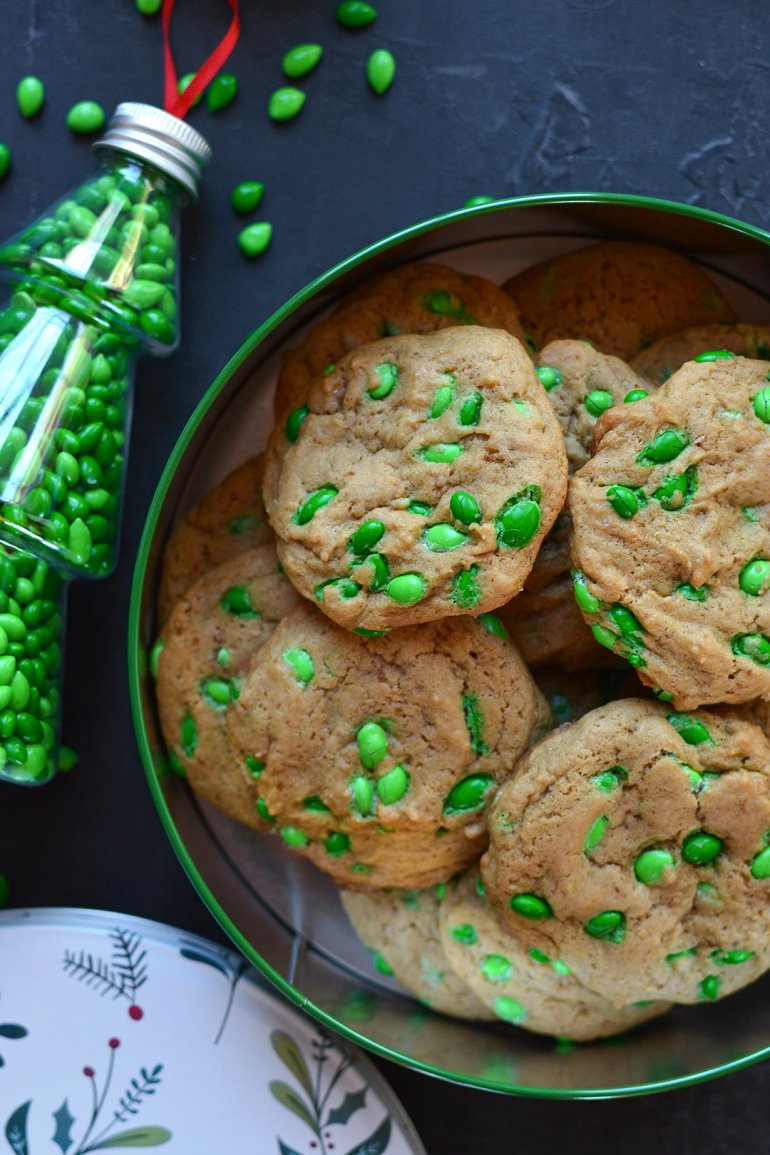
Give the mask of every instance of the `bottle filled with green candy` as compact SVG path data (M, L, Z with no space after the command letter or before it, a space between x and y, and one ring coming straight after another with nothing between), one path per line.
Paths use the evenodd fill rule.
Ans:
M8 284L8 297L0 303L0 544L28 551L66 577L107 575L115 566L136 360L145 353L160 355L171 352L179 341L179 220L181 207L197 196L198 182L211 154L206 141L183 121L148 104L119 104L103 138L94 145L99 166L88 179L0 247L0 279Z

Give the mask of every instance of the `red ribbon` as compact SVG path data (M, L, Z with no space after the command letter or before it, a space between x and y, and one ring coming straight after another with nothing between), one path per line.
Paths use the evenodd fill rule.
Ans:
M240 26L238 7L239 0L227 0L233 14L230 26L220 42L196 73L192 81L181 95L178 91L178 80L170 44L170 24L175 0L163 0L162 21L164 44L164 110L180 118L184 118L194 102L203 92L220 70L232 52L239 38Z

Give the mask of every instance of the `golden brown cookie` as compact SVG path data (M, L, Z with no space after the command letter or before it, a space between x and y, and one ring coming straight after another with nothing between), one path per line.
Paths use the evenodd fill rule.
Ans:
M308 393L308 412L293 443L279 426L271 437L266 456L264 497L283 566L298 590L334 620L350 629L384 630L466 613L479 614L501 605L521 588L539 547L562 505L566 487L566 460L561 429L525 350L516 339L501 331L466 325L427 335L390 338L363 347L341 360L334 371Z
M629 699L605 705L547 736L525 756L499 792L489 814L490 848L480 863L488 897L515 937L566 963L584 985L620 1007L646 999L691 1003L726 996L759 976L770 963L770 744L757 726L743 720L706 711L683 715L660 703Z
M770 695L770 389L767 363L730 356L710 363L688 362L651 398L608 411L597 428L598 443L593 458L571 480L570 507L573 519L572 555L576 570L576 597L598 640L631 662L646 685L661 689L681 710L708 703L735 703Z
M426 333L456 325L476 325L505 330L525 342L516 306L508 294L488 280L438 264L420 262L405 265L373 278L344 298L334 312L315 326L298 346L286 355L279 373L275 401L276 414L280 421L293 409L301 405L308 387L343 356L360 346L387 336Z
M273 535L266 520L262 499L263 457L259 455L248 460L234 470L185 514L174 530L166 547L158 597L158 620L163 626L177 601L196 578L218 564L244 551L273 540Z
M447 893L453 886L452 882L418 890L398 890L363 892L341 891L342 903L358 936L373 953L375 966L384 973L392 975L403 987L433 1009L456 1017L474 1020L492 1019L494 1015L454 972L448 962L442 946L439 930L439 911Z
M457 977L495 1018L537 1033L583 1041L617 1034L665 1012L671 1004L664 1002L643 1000L643 1005L618 1008L602 996L585 987L562 959L528 943L525 931L520 938L512 936L486 898L478 872L472 869L454 886L449 886L444 900L437 911L440 947Z
M694 326L661 338L639 352L631 361L631 366L638 374L657 385L661 384L686 362L711 351L727 351L753 359L770 360L770 326L741 323L723 323L719 324Z
M297 609L279 625L241 678L239 696L227 713L230 739L242 758L253 757L262 765L259 794L287 846L311 860L348 889L418 888L446 880L477 857L486 843L485 811L496 788L525 747L551 723L547 707L513 645L500 635L497 621L452 618L380 638L364 638L339 628L308 604Z
M162 647L158 661L156 690L161 726L171 757L175 759L195 792L233 818L261 830L269 827L259 816L259 764L253 759L235 754L226 733L226 714L238 696L241 672L245 661L266 641L278 621L301 601L279 568L273 545L254 547L222 563L197 578L176 604L162 634Z
M709 277L696 264L679 253L653 244L615 240L602 242L540 262L511 278L504 286L517 303L523 326L539 348L558 338L576 338L590 341L601 351L629 360L649 342L692 325L736 320L733 311Z

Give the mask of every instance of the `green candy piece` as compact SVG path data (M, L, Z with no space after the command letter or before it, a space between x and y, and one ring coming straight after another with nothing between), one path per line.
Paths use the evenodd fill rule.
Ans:
M237 682L219 678L208 678L201 684L201 691L207 703L215 710L223 710L234 700L238 697L238 689Z
M180 726L180 745L185 755L188 759L193 757L196 751L199 738L199 732L195 721L190 713L186 713L183 717Z
M220 606L227 613L238 618L253 619L261 616L252 604L249 591L246 586L231 586L222 596L220 600Z
M690 500L697 490L698 478L696 467L692 466L679 475L666 477L661 485L653 493L653 498L659 501L662 508L667 511L680 511Z
M462 609L470 609L476 606L482 597L482 588L478 579L479 567L472 564L467 570L462 570L452 579L451 595L452 601Z
M374 400L378 400L383 399L389 395L397 384L399 376L399 369L395 364L389 363L384 363L373 369L373 374L378 380L378 384L367 390L367 395Z
M60 773L69 773L80 761L80 755L71 747L66 745L62 745L59 752L58 769Z
M494 778L489 774L482 773L468 776L456 783L446 798L443 805L443 814L448 815L466 813L482 809L486 803L486 796L494 786Z
M602 815L591 824L584 840L583 851L585 855L589 855L601 842L610 824L610 818L606 815Z
M592 417L597 418L604 412L614 406L614 398L611 392L599 389L593 390L586 395L584 402L585 408Z
M645 631L634 614L624 606L617 604L611 607L607 612L607 616L620 631L622 637L626 639L631 638Z
M420 450L419 455L423 460L429 463L440 464L448 464L454 462L464 452L464 446L459 443L435 443Z
M626 933L626 917L621 911L613 910L607 910L599 913L588 920L584 925L585 932L592 937L619 945L625 941Z
M253 258L263 253L271 243L272 235L272 225L266 222L257 222L245 227L238 235L238 244L242 254L248 258Z
M620 484L613 484L608 487L606 494L607 499L614 512L624 519L630 519L634 517L642 506L638 491Z
M509 902L510 908L516 913L532 921L538 921L554 917L553 910L549 902L540 896L530 893L520 893L512 896Z
M245 758L245 764L251 778L255 780L259 779L266 767L266 763L253 756L247 755Z
M637 858L634 865L635 878L644 885L655 885L659 883L666 871L674 865L674 857L670 852L660 849L651 849L641 853Z
M268 105L268 114L271 119L277 122L285 122L294 118L301 112L306 100L306 93L294 87L282 87L277 89L271 94Z
M429 503L413 500L415 501L410 501L407 507L407 512L421 516L429 516L432 511L432 507Z
M396 62L391 52L386 49L378 49L371 53L366 63L366 72L368 83L375 94L382 95L391 87L396 74Z
M506 982L513 976L513 968L509 959L502 955L496 954L490 954L484 957L481 967L481 972L484 978L491 982Z
M287 419L285 427L285 432L287 440L291 443L295 443L299 435L302 425L309 414L309 409L305 404L291 411Z
M465 491L458 490L450 497L450 511L455 519L466 525L482 522L482 515L478 502L471 494Z
M693 587L690 583L679 582L675 586L672 592L680 594L688 600L704 603L709 599L711 591L707 585L699 587Z
M739 965L755 957L755 952L748 950L726 950L716 949L711 951L709 957L717 966L724 966Z
M305 686L313 679L315 671L314 664L311 654L306 649L299 647L290 647L282 656L292 669L298 682Z
M695 957L697 953L697 947L692 947L667 954L664 960L666 964L673 965L680 961L690 958Z
M379 637L384 636L390 631L386 630L369 629L362 627L357 627L352 631L355 633L365 637Z
M158 675L160 657L165 645L163 638L159 637L152 646L149 654L148 665L149 671L152 677L156 679Z
M549 392L562 384L563 378L562 372L552 366L541 366L536 369L536 373L545 390Z
M377 17L377 10L370 4L361 0L343 0L336 8L336 17L339 23L348 28L359 28L367 26L374 22Z
M376 793L384 805L392 805L401 800L408 791L410 780L409 775L403 766L398 765L376 781Z
M453 375L449 372L442 374L442 378L446 383L442 385L436 390L429 413L429 419L436 419L443 415L452 403L454 396L456 385L456 381Z
M428 549L434 552L448 552L465 544L468 539L468 534L461 532L449 523L439 523L428 528L423 532L422 537L424 543Z
M700 353L691 359L698 363L706 363L715 362L721 360L734 359L736 355L728 350L711 350Z
M330 856L334 857L338 857L346 853L350 850L350 839L348 835L337 831L332 831L327 837L324 842L325 849Z
M522 548L530 542L540 528L541 516L539 504L542 495L539 486L530 485L508 500L500 509L495 518L495 525L498 545L507 548Z
M303 832L297 828L292 826L285 826L280 831L281 837L287 846L296 848L307 846L311 839Z
M247 213L256 209L261 202L264 191L264 184L258 181L251 180L241 182L234 188L231 194L231 204L234 210L239 213Z
M510 640L510 636L505 626L498 616L490 613L480 615L477 619L478 623L489 633L501 639L508 641Z
M148 16L157 14L161 9L163 0L135 0L137 10L143 15Z
M330 808L324 803L320 797L316 795L312 795L305 798L302 803L304 809L313 813L319 813L324 814L331 813Z
M482 738L484 718L478 704L478 696L471 694L462 694L462 703L464 718L469 737L472 752L476 757L489 755L489 746Z
M331 579L316 586L314 590L314 594L319 601L323 602L326 589L330 588L336 590L340 599L347 600L354 598L361 591L361 586L348 578L344 578Z
M464 202L462 207L465 208L479 207L487 204L494 203L495 198L485 194L477 194L469 198Z
M465 945L474 945L478 940L478 934L474 926L469 923L463 923L450 929L451 936L457 941Z
M323 54L323 46L312 43L307 43L298 45L287 51L282 59L281 68L286 78L295 79L305 76L315 69L320 61Z
M641 464L649 466L670 462L680 455L691 443L690 435L685 430L674 428L669 428L660 431L644 448L638 455L636 460Z
M26 76L19 81L16 91L17 104L22 116L26 119L31 119L41 111L45 100L45 89L41 80L34 76Z
M687 744L698 745L704 743L711 745L717 745L705 725L700 721L682 713L667 714L667 720L680 735Z
M682 858L691 865L708 865L715 860L723 849L723 841L716 836L705 831L695 831L685 838L682 845Z
M105 114L101 105L94 101L86 100L77 103L71 107L67 114L66 121L67 127L73 132L80 135L88 135L99 131L103 128L105 121Z
M739 578L739 587L745 593L751 596L756 596L767 591L770 586L770 560L756 558L747 563L741 571Z
M318 511L330 503L338 494L338 489L330 484L312 492L300 506L292 518L292 522L297 525L302 526L310 522L315 516Z
M770 423L770 387L766 386L757 392L752 399L752 406L755 414L763 423Z
M359 729L356 736L361 763L367 769L374 769L387 754L388 748L388 739L387 734L383 727L377 723L369 721L363 724Z
M9 146L0 141L0 180L2 180L7 174L10 168L11 162L11 152Z
M483 402L483 397L479 392L474 392L464 399L460 408L458 418L459 424L466 427L477 425L480 419Z
M527 1013L524 1007L515 999L509 996L501 996L493 1001L493 1009L498 1018L506 1022L513 1024L521 1024L527 1017Z
M392 578L385 587L385 593L400 605L412 605L422 600L427 591L427 582L419 573L405 573Z
M388 976L393 975L393 969L384 957L379 952L375 952L373 956L373 962L376 969L381 973Z
M731 641L731 649L736 656L748 658L758 665L764 667L770 665L770 639L761 634L747 634L735 635Z
M238 94L239 85L236 76L230 73L221 73L213 79L208 88L206 96L208 109L215 113L229 106Z
M379 553L369 553L364 556L356 558L351 564L351 571L365 565L371 566L372 574L368 587L370 592L375 592L382 589L386 585L390 575L390 567L387 558Z
M368 817L372 812L372 808L374 800L374 785L370 780L362 776L356 776L351 783L352 807L355 810L363 817Z
M752 877L757 880L765 880L770 879L770 847L759 852L753 857L750 868L750 872Z
M581 571L572 571L574 597L579 608L583 613L591 615L599 613L602 608L602 602L589 592L587 585L587 579L585 574Z
M644 399L649 395L647 391L641 388L629 391L624 398L624 403L633 403Z
M191 72L185 74L179 79L177 87L178 94L182 95L190 85L195 78L196 74ZM203 94L202 92L193 100L192 107L197 106L203 98Z
M348 548L356 555L366 555L378 544L385 532L384 524L378 520L371 520L362 524L351 536L348 540Z
M715 1000L719 998L721 984L721 980L719 976L707 976L700 983L698 989L700 998L706 1000Z

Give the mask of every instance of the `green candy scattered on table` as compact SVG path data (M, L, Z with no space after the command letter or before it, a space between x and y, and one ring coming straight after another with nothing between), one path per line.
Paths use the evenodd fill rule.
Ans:
M86 100L77 103L71 107L67 114L66 121L67 127L73 132L80 135L87 135L100 131L103 127L106 119L104 111L101 105L94 101Z
M42 81L37 77L31 75L22 78L18 83L16 90L16 98L18 107L21 114L25 119L30 119L36 116L41 110L45 101L45 89Z

